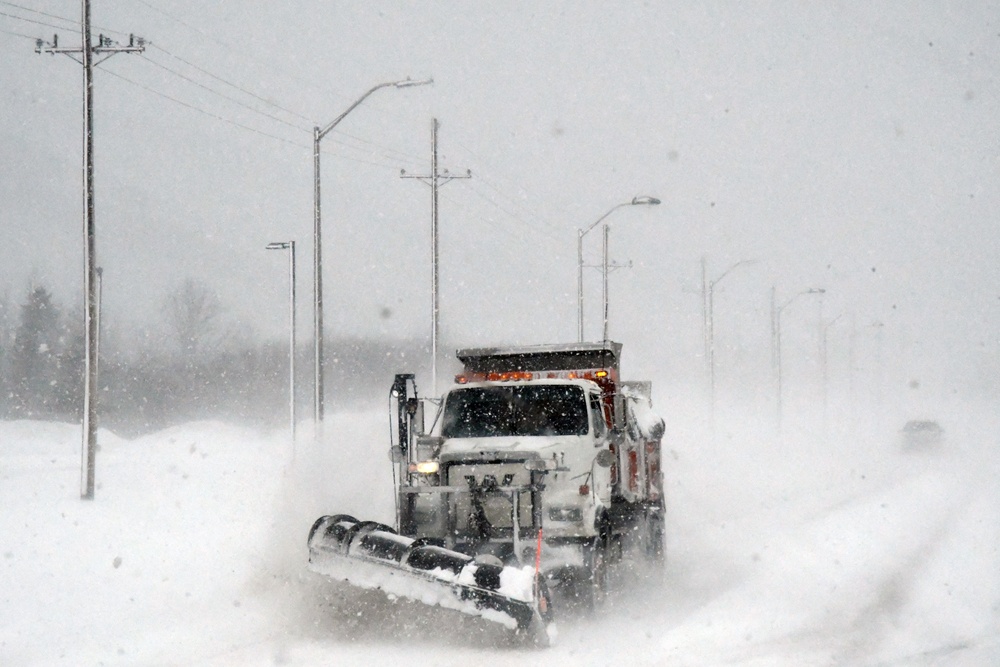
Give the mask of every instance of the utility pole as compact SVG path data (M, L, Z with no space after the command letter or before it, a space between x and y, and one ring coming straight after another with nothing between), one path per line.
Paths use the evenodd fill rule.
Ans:
M432 194L431 207L432 265L432 334L431 338L432 372L432 393L437 396L437 373L439 313L439 281L438 260L439 256L438 211L438 190L440 186L456 179L467 179L472 177L471 170L467 170L465 175L454 175L449 173L446 168L442 173L438 169L438 132L439 122L435 117L432 121L432 158L430 175L410 175L401 169L401 178L416 179L430 185Z
M35 52L66 55L83 65L83 86L84 96L83 113L84 231L85 251L84 274L85 314L84 406L83 417L83 449L81 477L81 499L94 499L97 439L97 413L96 404L98 377L98 269L95 256L96 238L94 192L93 131L93 59L96 54L104 56L97 64L117 53L133 53L145 51L144 39L130 36L129 45L120 45L100 34L97 47L92 44L91 29L90 0L82 0L82 18L81 25L82 47L59 47L58 35L54 35L51 44L37 39Z
M608 278L610 272L615 270L624 268L629 269L634 265L630 259L627 263L620 263L608 260L609 238L609 225L604 225L603 230L602 262L601 267L603 275L603 289L602 293L604 314L603 323L603 336L602 340L606 343L609 339L608 327L609 319L609 301Z

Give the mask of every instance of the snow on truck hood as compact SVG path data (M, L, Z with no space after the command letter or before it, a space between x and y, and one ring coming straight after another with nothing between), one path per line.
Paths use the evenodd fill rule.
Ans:
M527 454L536 453L543 458L548 458L550 452L561 451L576 447L584 447L593 448L588 436L499 436L494 437L460 438L448 438L444 440L440 453L441 460L448 460L474 453L502 452L506 455L519 452Z

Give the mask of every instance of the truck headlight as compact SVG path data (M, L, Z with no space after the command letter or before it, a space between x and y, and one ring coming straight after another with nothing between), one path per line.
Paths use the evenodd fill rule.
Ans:
M548 511L548 516L551 521L564 522L569 522L578 523L582 521L582 510L578 507L550 507Z
M408 469L410 473L431 474L436 474L439 470L439 463L436 461L423 461L409 464Z

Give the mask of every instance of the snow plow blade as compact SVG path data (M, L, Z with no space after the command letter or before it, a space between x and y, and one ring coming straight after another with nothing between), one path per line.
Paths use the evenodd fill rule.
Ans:
M534 569L482 563L465 554L444 548L425 538L414 539L397 534L392 528L375 522L361 521L346 515L322 516L313 525L308 537L309 569L330 578L366 589L378 589L385 593L479 617L500 624L539 645L547 646L554 631L549 597L543 581L536 582Z

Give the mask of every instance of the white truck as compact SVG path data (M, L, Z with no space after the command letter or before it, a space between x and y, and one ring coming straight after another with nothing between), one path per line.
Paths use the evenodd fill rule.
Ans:
M397 505L395 528L355 521L352 517L322 517L309 537L312 568L339 579L454 608L488 618L506 614L516 628L543 627L551 620L550 588L594 607L607 592L609 567L630 550L656 562L664 557L664 503L661 468L663 421L652 412L649 382L624 382L619 377L621 344L609 342L458 350L463 371L440 400L419 399L412 375L397 375L392 391L397 417L391 457L396 467ZM397 545L394 549L351 547L351 530L373 542ZM370 574L363 583L351 569L362 560ZM447 587L450 595L427 595L427 586ZM425 406L434 406L432 421L425 432ZM497 585L484 588L474 575ZM529 584L517 586L520 571Z

